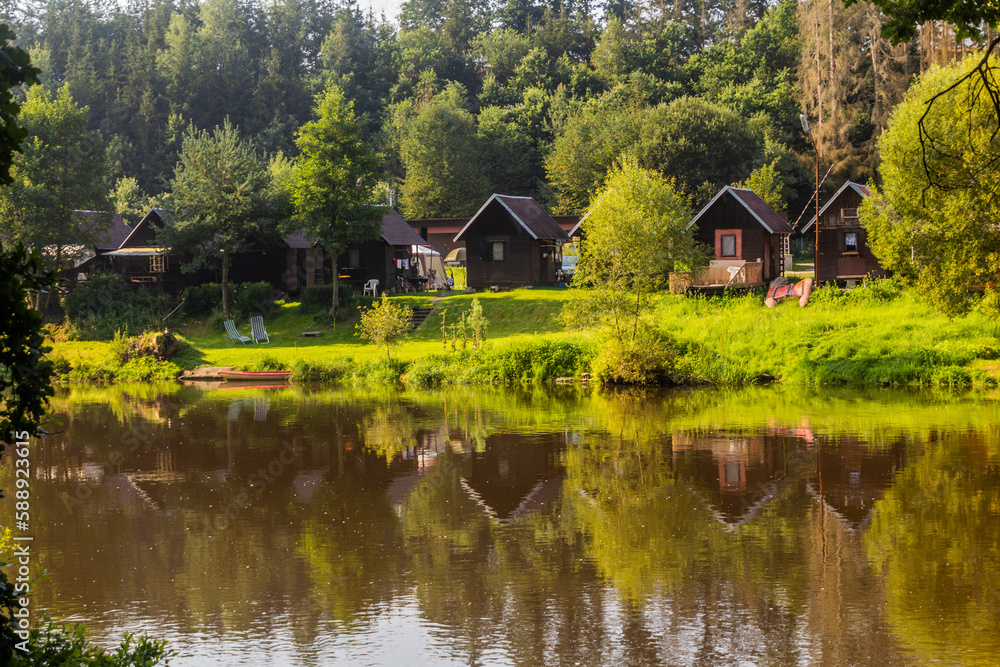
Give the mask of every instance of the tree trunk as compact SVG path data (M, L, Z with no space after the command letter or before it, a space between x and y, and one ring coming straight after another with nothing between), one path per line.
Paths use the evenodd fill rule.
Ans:
M333 253L332 290L332 301L330 313L330 317L336 317L339 309L339 302L338 293L339 279L337 265L337 255Z
M229 250L224 248L222 252L222 287L223 309L224 316L228 317L230 312L229 305L229 292L228 285L229 263Z
M43 305L42 304L41 311L44 314L48 310L51 300L53 292L58 288L53 284L49 289ZM61 262L61 255L62 247L60 244L57 248L55 262L55 273L58 275Z

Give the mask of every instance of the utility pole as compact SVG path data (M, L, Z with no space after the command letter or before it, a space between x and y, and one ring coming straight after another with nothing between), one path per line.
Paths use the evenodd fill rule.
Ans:
M814 281L818 287L819 282L818 278L819 268L819 234L820 226L819 213L820 209L819 190L819 149L811 132L808 120L804 114L800 114L800 120L802 127L814 149L815 161L815 190L814 194L815 204L815 212L814 232L815 236L814 257Z

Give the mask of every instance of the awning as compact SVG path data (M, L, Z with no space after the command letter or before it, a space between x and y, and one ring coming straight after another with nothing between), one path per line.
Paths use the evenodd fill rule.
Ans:
M169 249L160 247L128 247L104 253L101 255L114 256L149 256L169 254Z

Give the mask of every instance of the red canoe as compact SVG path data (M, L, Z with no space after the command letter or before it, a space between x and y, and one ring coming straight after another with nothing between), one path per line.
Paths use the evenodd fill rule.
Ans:
M288 380L292 374L292 371L250 371L220 370L218 373L220 377L227 381L248 381L259 382L263 380L269 381L282 380Z

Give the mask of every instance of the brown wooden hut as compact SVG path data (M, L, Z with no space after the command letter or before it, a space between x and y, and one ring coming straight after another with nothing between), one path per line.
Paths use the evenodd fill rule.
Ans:
M64 247L63 252L68 261L64 264L64 268L59 273L59 277L74 283L78 280L86 278L86 274L96 270L109 270L108 260L104 258L103 254L117 249L133 230L118 215L104 212L83 210L72 213L78 221L81 231L93 239L93 243L87 246ZM54 248L45 248L45 251L54 255Z
M468 286L472 288L507 287L557 284L561 265L561 244L569 239L565 230L531 198L493 194L455 237L455 241L464 240L467 248Z
M425 246L430 245L396 211L391 209L383 217L381 225L381 234L379 239L351 246L337 258L338 279L355 284L359 289L371 279L378 279L378 294L387 289L394 289L399 279L411 281L417 279L418 273L413 264L413 246Z
M739 286L750 287L763 286L783 273L782 256L786 240L793 231L786 221L750 189L725 186L713 198L689 223L688 229L694 228L695 239L713 248L714 261L703 275L692 280L693 285L713 285L720 280L725 281L735 276L739 281ZM729 272L730 267L739 267L741 272Z
M118 248L103 255L111 260L112 269L123 276L127 281L137 284L159 285L165 292L174 293L184 286L186 277L181 274L181 257L157 242L156 237L158 231L173 221L173 216L169 211L162 209L151 209L135 226Z
M819 234L816 282L835 282L842 285L852 285L867 276L884 277L889 275L872 253L867 243L867 235L858 218L858 210L862 202L870 193L866 186L848 180L819 211ZM802 228L801 233L805 234L815 227L816 215Z

